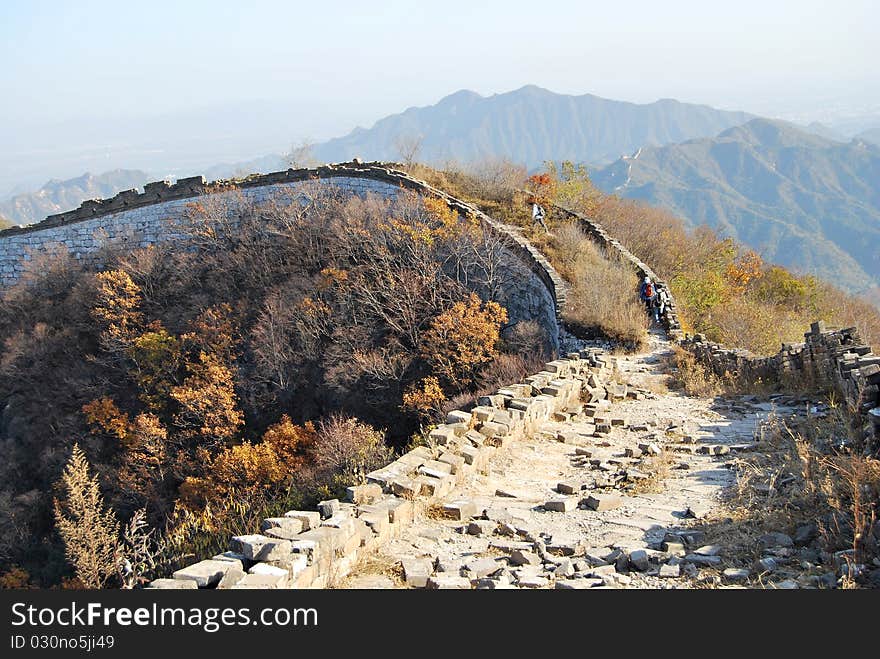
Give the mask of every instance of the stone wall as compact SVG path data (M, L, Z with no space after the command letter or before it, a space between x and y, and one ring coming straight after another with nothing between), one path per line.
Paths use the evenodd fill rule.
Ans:
M841 393L848 408L854 412L854 419L870 448L880 449L880 357L874 354L869 346L865 345L855 328L827 331L822 320L812 324L803 343L784 345L777 354L769 357L756 357L747 351L727 349L720 345L706 341L704 335L686 336L679 342L717 374L723 376L727 374L748 380L787 385L803 385L834 389Z
M668 336L673 339L680 339L683 335L674 298L668 283L658 277L654 271L618 241L610 236L601 224L589 218L584 215L558 205L552 206L559 214L572 220L592 239L608 253L618 255L625 263L629 263L640 278L647 276L654 282L663 284L670 296L670 301L661 320ZM633 296L637 296L638 292L633 290Z
M596 407L620 396L619 385L605 381L614 371L614 359L597 350L586 350L547 363L542 371L484 397L472 411L450 411L445 422L429 434L429 444L412 449L384 467L367 474L365 483L348 487L346 501L332 500L320 502L316 511L291 510L280 517L265 519L259 532L233 537L228 551L178 570L169 578L156 579L147 587L162 589L324 588L338 584L354 568L360 558L398 534L430 505L438 505L443 515L464 521L479 513L472 501L439 501L476 474L487 472L489 459L517 438L537 431L548 420L565 421L583 410L582 398L592 401Z
M63 250L94 267L102 267L103 248L109 245L136 248L164 242L186 240L186 206L200 197L231 194L223 191L227 182L208 184L201 176L180 180L173 184L158 182L146 184L143 192L125 191L110 199L85 201L78 209L49 217L33 225L0 231L0 288L16 283L41 253ZM558 349L560 311L565 301L565 284L543 255L530 244L516 228L495 221L473 207L404 173L377 163L354 162L253 176L232 182L245 199L258 203L286 198L293 202L296 191L306 185L327 184L347 194L373 194L392 199L403 190L412 190L424 195L442 198L461 215L471 214L503 240L506 256L504 266L508 281L498 302L507 307L511 323L523 320L537 320L546 331L549 345L554 351Z
M791 385L807 383L818 387L831 388L841 392L848 407L854 414L854 424L863 435L867 445L875 451L880 450L880 356L874 355L869 346L865 345L855 328L827 331L823 321L814 322L803 343L784 345L776 355L769 357L757 357L744 350L734 350L706 341L703 335L689 336L682 331L673 297L663 319L663 323L669 337L691 352L718 375L730 374L751 381L760 381L772 384ZM625 261L631 263L640 277L649 276L653 281L664 283L651 268L609 235L601 225L581 214L556 205L556 211L573 220L598 244L608 251L616 253Z

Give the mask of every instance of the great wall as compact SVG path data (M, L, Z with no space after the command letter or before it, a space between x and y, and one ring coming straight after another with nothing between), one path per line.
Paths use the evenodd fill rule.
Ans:
M676 342L718 373L784 384L800 378L841 391L869 442L876 442L880 425L880 361L852 328L828 332L821 322L814 323L803 344L786 346L774 357L759 358L683 334L673 301L662 321L665 336L653 335L651 353L621 358L589 345L559 356L538 373L482 398L474 409L451 411L444 424L431 431L426 445L415 448L348 488L348 501L323 501L316 511L290 511L282 517L266 519L257 533L232 538L229 551L178 570L171 578L153 580L151 588L256 588L359 587L506 588L578 588L628 585L663 587L722 560L692 527L736 476L721 464L729 455L754 449L755 421L773 414L797 414L798 398L778 396L772 406L750 400L723 404L706 400L683 400L651 392L659 356ZM107 243L136 247L180 238L185 205L204 195L226 194L199 178L146 184L144 192L126 191L109 200L84 202L79 209L50 217L39 224L0 231L0 285L10 286L23 277L37 254L60 247L97 268ZM441 198L460 214L471 214L504 239L525 283L508 298L519 317L540 319L557 350L564 345L565 284L546 259L516 228L496 222L475 208L387 165L356 162L253 176L235 183L248 199L261 202L282 191L293 200L299 187L319 181L347 194L395 196L403 189ZM615 488L648 478L639 467L665 450L686 457L660 494L621 496ZM577 222L598 244L629 262L640 275L658 279L653 271L589 218L559 207L553 210ZM398 581L364 568L377 556L389 556L403 568ZM766 549L778 557L794 542L786 536L768 539ZM750 570L731 566L723 574L730 583L748 580ZM537 463L547 470L536 475Z

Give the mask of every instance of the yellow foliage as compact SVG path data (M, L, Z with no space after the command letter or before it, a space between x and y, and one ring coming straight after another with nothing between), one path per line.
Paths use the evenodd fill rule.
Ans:
M403 394L403 409L414 411L421 417L428 418L435 412L439 410L446 397L437 378L433 376L429 376L410 386Z
M97 286L96 301L92 309L92 315L105 328L103 337L108 347L124 346L130 335L140 323L142 318L138 308L141 303L140 289L126 272L118 269L95 274L95 278Z
M454 387L461 388L472 382L479 368L496 357L501 325L508 320L506 309L491 301L483 303L477 295L472 293L466 301L459 302L434 318L428 330L422 335L420 353L432 366L434 373Z
M176 375L183 357L183 353L180 340L169 332L157 321L150 325L149 329L133 339L127 351L129 358L136 364L131 374L139 389L141 399L152 411L160 411L165 409L172 390L176 383Z
M102 397L84 405L82 410L86 417L88 423L94 428L116 437L121 440L125 440L128 436L129 422L127 415L122 412L110 397Z
M244 423L243 414L237 407L237 397L234 390L232 371L213 356L202 352L197 363L188 365L189 376L185 379L182 385L173 387L169 395L179 404L180 410L175 416L175 424L182 428L194 429L202 436L224 441L233 437Z

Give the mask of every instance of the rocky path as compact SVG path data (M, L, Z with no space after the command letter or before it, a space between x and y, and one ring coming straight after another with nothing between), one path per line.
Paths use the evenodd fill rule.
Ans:
M654 335L646 353L616 357L615 381L628 384L615 401L596 401L569 420L545 423L535 434L512 441L494 455L487 470L420 511L414 524L383 545L341 585L352 588L418 587L451 588L569 588L616 587L655 588L688 587L698 583L704 571L732 584L747 578L747 571L732 568L725 571L717 547L706 545L699 519L718 508L721 490L736 483L731 458L751 449L758 423L770 413L791 414L796 411L778 400L760 402L753 398L719 399L692 397L666 390L665 356L672 348L662 337ZM441 516L443 502L461 502L468 514L458 521Z

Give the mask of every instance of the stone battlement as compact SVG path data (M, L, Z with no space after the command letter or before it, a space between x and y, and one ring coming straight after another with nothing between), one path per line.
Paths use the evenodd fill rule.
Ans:
M703 335L686 336L680 343L719 376L730 375L752 381L787 384L796 382L834 389L841 393L849 409L853 411L869 446L880 447L880 356L874 354L869 346L865 345L856 329L850 328L828 331L821 320L812 324L802 343L784 345L775 356L758 357L744 350L732 350L715 343L708 342Z
M208 183L201 177L182 179L173 184L163 181L146 184L142 194L133 190L122 192L110 199L85 201L77 210L50 216L41 222L0 232L0 287L8 287L16 283L39 255L60 249L95 267L102 267L102 249L109 245L120 245L133 249L160 243L186 239L187 205L197 199L238 190L245 199L258 203L276 200L281 193L290 201L307 185L327 185L343 193L364 196L368 193L393 199L402 191L413 191L421 195L443 199L457 213L474 217L503 240L516 283L503 302L514 320L532 318L539 321L548 334L551 348L558 349L561 311L565 304L566 284L548 261L515 227L495 221L477 209L420 180L380 163L355 162L255 175L241 179Z

